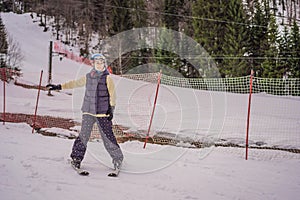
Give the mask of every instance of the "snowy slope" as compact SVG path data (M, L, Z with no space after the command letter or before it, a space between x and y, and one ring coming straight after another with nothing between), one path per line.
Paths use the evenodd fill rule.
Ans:
M67 163L73 141L60 138L46 137L36 134L31 134L31 128L26 124L15 124L7 123L0 126L0 197L5 200L16 199L26 200L39 199L160 199L172 200L177 199L296 199L300 190L300 178L297 174L300 166L300 155L281 151L250 150L248 162L244 160L245 149L239 148L217 148L191 149L179 147L154 145L148 144L146 149L142 148L142 142L129 142L121 144L125 156L124 167L120 176L117 180L106 177L111 165L110 160L101 142L90 143L83 167L91 172L90 177L79 177ZM185 89L162 86L158 102L157 117L154 121L153 129L191 137L211 136L215 139L220 137L230 140L244 140L245 130L247 95L238 95L189 91ZM285 107L280 110L278 106L283 99L259 93L254 99L252 116L257 125L251 127L251 139L281 146L288 144L299 149L299 130L300 122L299 110L300 106L298 98L287 98ZM40 71L47 72L48 54L48 46L52 34L42 32L42 28L32 22L29 14L19 15L3 12L1 16L8 32L20 45L25 57L23 72L24 76L18 81L34 84L38 83ZM114 122L127 126L134 130L146 129L141 122L148 117L147 111L140 116L132 116L128 109L131 98L140 96L152 90L153 86L135 84L135 81L122 80L118 77L113 77L117 86L118 104ZM64 92L56 93L54 97L49 97L45 91L41 93L38 114L80 119L80 108L83 89L72 90L72 97ZM9 84L7 88L7 112L34 114L37 91L25 89ZM79 77L91 68L66 59L59 61L59 57L53 57L53 83L60 83ZM276 130L277 125L285 127L291 134L287 141L281 139L281 132ZM267 121L275 127L270 134L265 134L270 127L264 125ZM276 111L269 115L269 107ZM149 105L154 97L149 95ZM48 81L44 76L43 85ZM3 99L2 85L0 95ZM134 98L137 102L142 99ZM198 105L196 110L194 104Z
M248 95L242 95L186 89L162 85L158 98L158 104L153 124L153 132L168 132L181 137L195 138L201 140L216 140L221 139L239 144L244 144L247 115ZM300 148L300 138L298 133L300 129L300 97L276 97L264 94L254 94L252 100L250 132L250 144L263 143L270 147L274 146L282 148ZM44 69L43 85L46 85L48 78L48 55L49 41L54 39L49 32L44 33L37 23L33 23L29 14L19 15L2 13L2 17L8 31L20 45L25 57L23 72L24 76L17 81L38 85L40 70ZM132 131L141 131L146 132L152 107L156 85L142 82L134 81L114 76L117 92L117 104L114 123L127 127ZM73 90L56 93L54 98L49 97L46 92L42 92L40 97L38 114L69 118L80 121L81 117L80 110L84 93L84 87ZM7 112L22 113L30 114L34 113L36 99L31 97L36 95L36 91L30 90L24 93L21 88L9 84L7 92ZM84 76L86 72L90 70L89 66L75 62L65 58L61 62L56 55L53 59L53 83L62 83ZM66 94L66 92L74 94L71 96ZM28 35L25 40L23 34Z
M59 199L84 199L88 200L101 199L129 199L133 200L144 199L150 200L157 199L231 199L296 199L299 193L300 181L298 174L300 163L300 155L277 151L251 150L251 160L244 161L244 149L234 148L214 148L208 156L203 159L199 150L193 149L185 149L177 147L168 147L170 152L177 152L179 148L182 152L181 158L169 160L162 156L158 157L151 157L151 151L161 149L162 147L149 144L146 150L142 149L141 143L131 142L120 144L125 153L125 159L124 168L130 172L123 171L117 179L109 178L105 175L110 171L106 164L93 157L90 150L86 157L83 166L91 173L89 177L81 177L76 174L67 163L67 159L71 150L72 140L62 139L31 134L31 129L25 124L8 124L0 126L0 173L1 177L0 184L1 199L10 200L16 199L20 200ZM159 162L166 162L162 169L153 169L151 173L140 170L155 166ZM133 156L126 157L130 152L140 156L136 161ZM100 146L99 154L106 155ZM255 159L257 155L260 159Z

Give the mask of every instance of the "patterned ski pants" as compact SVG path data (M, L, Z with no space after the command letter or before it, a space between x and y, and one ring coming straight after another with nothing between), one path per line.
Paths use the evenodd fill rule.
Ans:
M72 159L76 159L82 161L86 152L87 146L91 133L94 123L96 122L102 138L105 148L110 155L112 157L113 161L121 161L123 160L123 156L122 152L112 131L112 122L110 121L105 117L97 117L86 114L85 113L82 117L82 123L81 130L79 135L76 139L73 145L71 156Z

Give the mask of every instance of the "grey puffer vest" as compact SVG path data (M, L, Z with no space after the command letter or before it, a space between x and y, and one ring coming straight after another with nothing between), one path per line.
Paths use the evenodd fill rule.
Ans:
M86 74L86 88L82 108L81 107L82 112L85 112L93 114L106 114L108 110L110 102L110 99L106 81L107 75L109 75L108 71L106 69L102 74L98 74L94 69L90 73Z

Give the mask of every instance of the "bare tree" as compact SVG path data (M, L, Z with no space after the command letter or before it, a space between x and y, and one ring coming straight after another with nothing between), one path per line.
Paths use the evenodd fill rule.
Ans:
M8 37L8 49L6 59L6 64L12 68L19 71L22 66L22 62L24 59L24 55L22 53L19 43L15 42L11 36L9 34Z

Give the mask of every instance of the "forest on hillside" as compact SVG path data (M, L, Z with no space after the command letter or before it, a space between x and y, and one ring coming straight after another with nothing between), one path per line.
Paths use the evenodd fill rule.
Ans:
M299 31L300 17L300 0L167 0L63 0L0 0L1 12L31 13L33 18L37 16L39 25L44 27L44 31L52 31L56 40L61 40L64 44L80 48L80 55L86 57L94 51L101 51L101 41L107 38L127 30L146 27L162 27L183 33L199 43L215 61L222 77L233 77L249 75L251 70L254 69L258 77L282 78L284 76L300 78L300 35ZM154 62L169 66L177 70L185 77L203 77L189 62L172 53L158 49L150 50L144 49L124 54L120 62L116 61L110 64L116 74L124 73L137 65ZM6 54L8 46L4 27L0 19L1 54ZM98 40L98 44L91 44L92 38L96 35Z

